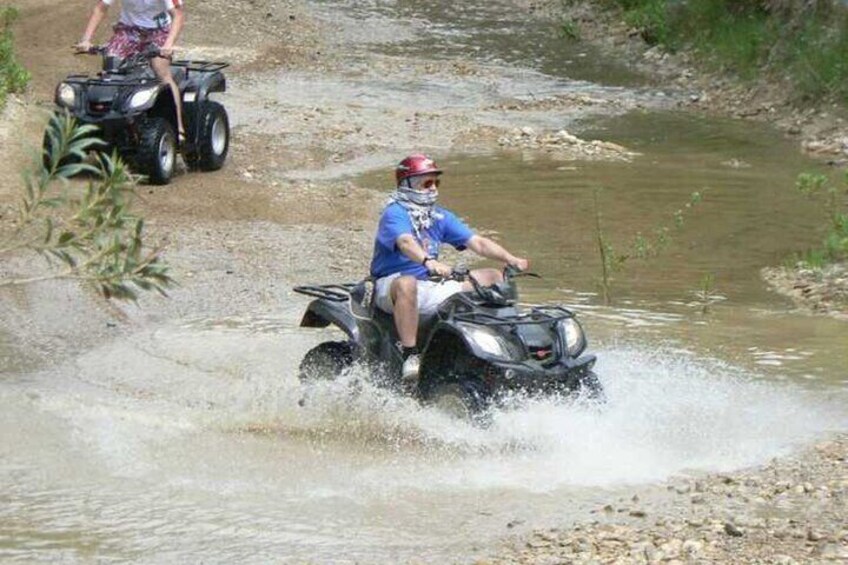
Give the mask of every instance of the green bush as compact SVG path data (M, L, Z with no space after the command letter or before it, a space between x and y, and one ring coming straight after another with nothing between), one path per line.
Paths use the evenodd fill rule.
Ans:
M818 1L814 2L754 0L605 0L604 4L620 10L626 22L637 29L649 44L657 44L672 52L685 48L692 49L704 64L710 67L732 71L746 79L758 78L764 72L780 79L788 78L793 84L799 97L816 100L826 97L848 102L848 8L841 2Z
M827 230L821 248L809 251L800 259L813 268L820 268L826 263L841 261L848 259L848 197L848 173L842 187L832 184L826 176L814 173L803 173L798 175L796 182L796 189L808 198L814 198L823 194L826 201L824 211L826 218Z
M0 108L4 106L8 94L23 91L30 79L30 75L22 66L18 64L14 56L14 45L11 27L18 14L14 8L8 7L0 7Z

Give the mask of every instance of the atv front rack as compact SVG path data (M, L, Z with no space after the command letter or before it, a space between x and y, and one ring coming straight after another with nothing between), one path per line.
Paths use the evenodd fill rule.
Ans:
M555 322L575 316L572 312L560 306L538 306L533 308L528 312L512 315L502 315L497 316L482 312L454 313L453 320L477 325L494 326L540 325Z
M118 86L122 87L133 86L141 86L150 83L154 83L158 80L152 77L138 78L100 78L87 75L69 75L63 82L71 84L102 86Z
M294 287L293 290L298 293L305 295L327 300L334 302L345 302L350 298L350 294L357 283L343 283L341 284L315 285L303 285Z

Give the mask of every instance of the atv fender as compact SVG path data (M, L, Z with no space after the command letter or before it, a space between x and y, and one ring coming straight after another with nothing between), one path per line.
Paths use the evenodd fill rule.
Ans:
M318 300L313 300L309 305L300 323L300 327L307 327L322 328L333 324L346 333L348 337L351 341L358 342L359 338L359 331L355 319L351 313L347 302L334 302L320 299Z
M226 77L220 73L213 73L213 74L201 82L197 91L197 101L204 101L208 99L210 93L219 92L224 92L226 89Z

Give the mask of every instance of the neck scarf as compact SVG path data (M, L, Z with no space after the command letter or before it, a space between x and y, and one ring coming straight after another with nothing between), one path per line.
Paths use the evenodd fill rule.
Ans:
M396 190L390 195L386 203L386 207L396 202L405 208L409 216L414 229L419 240L421 239L421 232L431 227L434 219L438 217L435 211L435 203L438 196L438 192L434 190L424 193L414 190L410 187L402 186L398 186Z

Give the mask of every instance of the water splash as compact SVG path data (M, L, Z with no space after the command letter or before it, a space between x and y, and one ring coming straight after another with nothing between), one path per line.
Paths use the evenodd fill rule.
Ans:
M370 385L363 371L353 372L337 383L322 383L310 409L292 420L284 414L276 423L289 432L299 428L298 435L318 437L323 441L361 442L362 446L389 451L406 451L412 461L424 457L430 467L427 480L433 488L445 483L456 484L457 468L461 469L462 483L468 488L512 487L541 492L565 486L587 486L660 481L674 474L702 471L727 471L761 463L790 450L793 446L845 427L848 417L839 402L797 385L768 381L717 360L698 359L677 350L650 350L632 346L600 351L598 369L609 399L605 406L530 399L517 408L493 411L490 427L482 428L454 420L437 411ZM421 479L410 469L417 485Z

